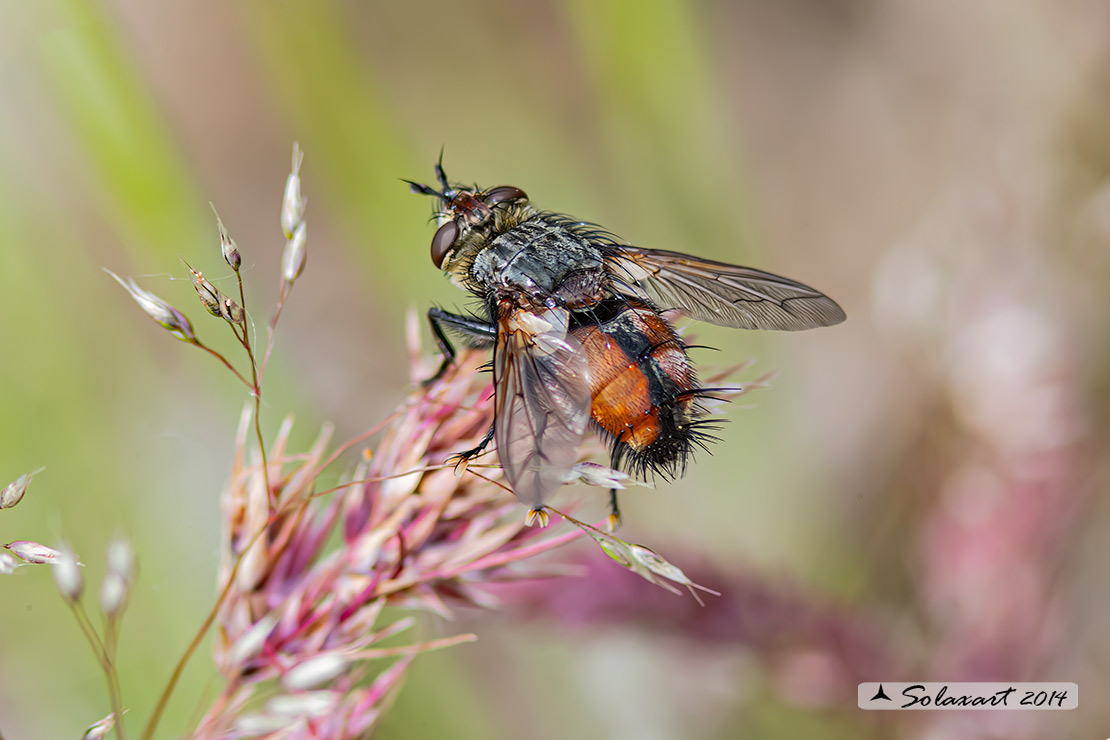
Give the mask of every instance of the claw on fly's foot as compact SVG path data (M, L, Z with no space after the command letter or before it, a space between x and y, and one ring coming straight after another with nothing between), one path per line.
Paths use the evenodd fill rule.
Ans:
M525 522L527 526L533 526L538 523L541 528L545 528L548 524L549 518L544 506L539 507L530 509L526 515Z

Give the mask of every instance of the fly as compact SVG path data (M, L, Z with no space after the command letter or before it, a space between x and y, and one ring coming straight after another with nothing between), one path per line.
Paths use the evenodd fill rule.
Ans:
M843 310L824 294L799 282L762 271L674 252L627 246L599 228L564 215L536 209L522 189L504 185L486 189L449 183L440 161L435 167L439 188L407 181L413 192L438 198L437 229L431 243L431 261L481 304L472 316L431 308L427 316L444 361L433 380L445 371L456 354L446 332L460 336L471 347L493 349L495 420L479 446L454 456L461 462L477 456L494 439L505 477L517 497L529 507L529 521L546 522L545 501L572 476L582 438L591 426L610 442L611 466L639 476L660 475L670 478L681 476L694 450L716 440L700 399L713 397L713 390L700 387L685 345L661 312L674 311L694 319L731 328L792 331L834 325L846 319ZM616 489L610 491L611 527L620 523Z

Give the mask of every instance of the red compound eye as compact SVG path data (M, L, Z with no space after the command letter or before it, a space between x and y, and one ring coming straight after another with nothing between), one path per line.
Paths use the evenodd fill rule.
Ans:
M482 199L487 205L491 206L505 201L519 199L527 199L526 193L521 189L511 186L498 186L486 193Z
M454 221L448 221L439 228L433 237L431 244L431 258L434 264L437 268L441 268L445 256L450 247L454 244L459 235L460 231L458 224Z

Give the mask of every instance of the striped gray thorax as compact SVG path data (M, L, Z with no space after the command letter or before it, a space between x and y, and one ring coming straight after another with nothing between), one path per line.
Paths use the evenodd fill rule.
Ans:
M587 240L568 230L565 226L537 216L512 228L494 238L486 249L476 255L470 271L471 278L486 289L498 293L523 293L543 304L545 298L555 296L560 304L596 301L605 275L601 251Z

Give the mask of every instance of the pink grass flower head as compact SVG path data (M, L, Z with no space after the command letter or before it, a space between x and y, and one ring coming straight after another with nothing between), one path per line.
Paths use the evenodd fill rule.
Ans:
M488 606L495 602L487 586L499 581L541 574L520 569L521 560L580 536L577 530L554 536L525 526L518 503L499 483L500 469L475 464L461 476L443 462L456 451L476 444L490 422L489 376L477 372L483 357L465 353L441 381L417 389L387 421L381 442L357 467L350 482L328 491L317 491L321 471L359 439L330 450L330 429L324 429L307 453L292 455L287 446L293 421L286 419L267 457L267 477L256 456L248 461L250 410L243 414L231 482L225 497L227 531L221 578L229 592L219 615L215 660L228 685L197 730L197 738L265 736L346 738L363 736L382 714L413 657L421 652L474 639L472 634L384 649L380 642L413 626L412 618L383 623L382 608L392 604L448 615L455 605ZM427 371L421 363L413 374Z
M19 540L3 545L9 551L26 562L40 564L51 564L59 562L64 555L61 551L34 541Z

